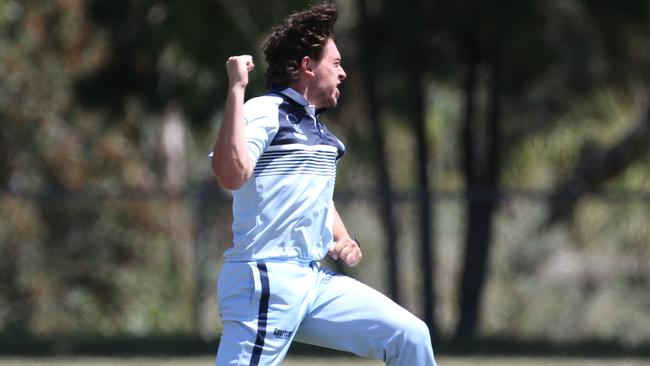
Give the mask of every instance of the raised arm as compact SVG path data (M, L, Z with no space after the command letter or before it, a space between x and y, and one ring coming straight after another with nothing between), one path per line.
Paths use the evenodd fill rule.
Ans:
M230 57L226 63L229 85L222 122L213 148L212 169L222 186L227 189L234 190L239 188L252 176L253 166L247 149L244 131L244 121L243 110L245 90L248 83L248 74L254 67L253 58L248 55Z

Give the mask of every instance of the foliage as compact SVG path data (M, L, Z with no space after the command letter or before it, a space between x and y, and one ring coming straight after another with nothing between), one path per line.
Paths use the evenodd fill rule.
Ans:
M499 187L504 194L494 216L495 234L481 328L482 333L567 340L585 338L617 339L632 345L650 341L642 312L648 307L648 205L649 177L647 150L597 187L606 192L632 192L630 196L591 195L577 200L572 219L544 227L549 210L545 194L576 174L574 169L596 152L608 151L643 121L650 56L647 35L650 7L646 1L468 1L419 3L418 21L404 22L412 13L412 2L369 1L369 54L361 53L355 1L342 1L338 36L348 74L340 107L325 118L347 144L349 153L339 167L337 206L364 244L366 262L349 273L385 291L381 226L375 196L373 140L360 76L364 72L374 75L386 137L387 163L394 182L396 210L402 233L399 239L402 284L406 291L404 305L420 313L418 293L422 275L415 270L416 255L417 191L413 96L408 70L419 61L426 94L426 140L431 146L428 166L436 194L436 277L442 334L449 334L459 316L455 305L462 231L468 215L457 192L464 188L460 132L464 114L469 52L477 52L476 131L480 138L486 130L494 76L501 101L502 138ZM231 54L252 53L257 61L248 97L263 92L263 58L258 48L266 32L288 12L304 7L307 1L258 1L102 0L28 1L0 0L0 330L44 334L85 333L142 335L185 331L213 337L219 329L212 288L220 253L229 245L229 196L217 188L205 159L217 127L226 86L223 62ZM176 115L184 130L182 175L174 176L164 141L164 126ZM483 152L486 139L477 139L477 152ZM423 55L410 54L414 46L423 47Z

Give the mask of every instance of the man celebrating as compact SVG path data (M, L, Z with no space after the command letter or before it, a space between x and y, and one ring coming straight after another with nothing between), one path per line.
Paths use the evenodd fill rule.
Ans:
M213 150L212 168L222 186L233 191L233 247L226 251L224 265L220 273L217 293L223 331L217 355L217 365L280 365L293 339L305 343L351 352L360 356L383 360L389 365L410 366L430 366L435 364L428 328L422 321L380 293L353 279L322 268L319 262L327 255L350 266L357 265L363 256L359 244L347 231L333 204L333 194L337 161L344 155L345 147L320 120L321 111L336 106L339 93L338 85L347 78L332 34L338 11L332 3L324 3L291 15L267 37L263 45L268 67L266 77L269 94L243 102L249 74L254 67L253 58L247 55L230 57L226 63L229 85L223 119Z

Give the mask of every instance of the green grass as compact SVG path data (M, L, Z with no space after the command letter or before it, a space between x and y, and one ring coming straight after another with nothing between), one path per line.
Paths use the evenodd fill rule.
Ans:
M178 357L160 358L143 358L133 357L129 358L83 357L76 358L68 357L60 358L0 358L0 366L133 366L195 366L214 365L214 359L210 357L198 357L182 358ZM638 359L611 359L567 358L535 357L440 357L438 361L439 366L520 366L550 366L554 365L571 366L650 366L650 360ZM282 365L285 366L382 366L383 362L355 358L333 357L334 358L321 357L289 356Z

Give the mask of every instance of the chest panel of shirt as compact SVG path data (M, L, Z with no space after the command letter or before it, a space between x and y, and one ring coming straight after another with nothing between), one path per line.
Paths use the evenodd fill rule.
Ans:
M267 149L260 157L253 172L256 177L278 175L309 175L329 177L334 177L336 172L336 161L344 154L344 148L341 142L314 116L309 113L305 106L285 100L278 108L278 130Z

